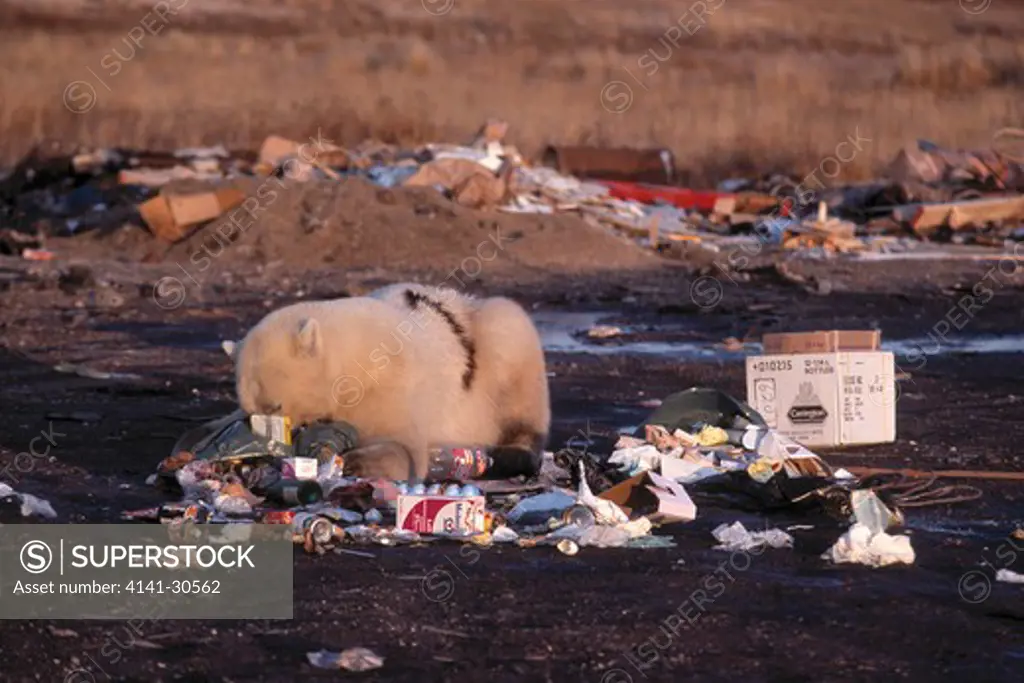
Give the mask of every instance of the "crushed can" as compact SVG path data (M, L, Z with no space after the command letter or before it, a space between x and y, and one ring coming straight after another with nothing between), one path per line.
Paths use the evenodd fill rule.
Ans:
M291 525L295 540L300 542L304 540L307 533L316 545L323 545L330 542L334 538L335 532L335 526L330 520L313 513L296 513L292 521Z

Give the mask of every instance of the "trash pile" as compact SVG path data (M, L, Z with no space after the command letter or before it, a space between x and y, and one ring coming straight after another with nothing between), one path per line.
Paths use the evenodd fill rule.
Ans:
M674 158L668 150L631 150L578 147L548 147L539 164L529 164L515 147L504 143L509 124L492 119L469 145L429 144L411 150L372 141L345 149L319 137L302 143L277 136L267 137L257 154L229 151L220 146L159 152L107 149L61 154L34 149L0 183L0 215L8 227L0 231L0 252L22 254L25 258L50 259L43 245L46 236L66 236L113 224L140 222L162 241L177 243L220 217L258 201L233 183L240 178L301 182L338 182L357 176L383 187L434 187L462 206L485 211L544 214L574 213L589 223L623 233L653 248L674 242L697 242L711 249L745 241L824 254L908 250L921 240L1003 246L1006 240L1024 238L1024 155L1007 151L950 151L923 140L899 152L882 181L835 188L776 175L755 179L732 179L708 191L626 181L621 178L673 177ZM1001 139L1024 141L1024 132L1009 129ZM206 189L181 189L182 181L197 183Z
M289 525L294 541L310 553L356 553L352 546L419 544L445 540L485 546L506 543L525 548L553 546L566 555L575 555L583 548L673 548L672 536L654 533L662 525L689 522L697 518L697 500L744 510L817 510L850 527L824 556L835 563L854 562L875 566L915 561L908 536L888 534L903 523L900 502L925 499L919 486L913 492L890 485L867 486L845 470L834 471L819 456L768 427L756 410L713 389L695 388L668 397L632 436L622 435L609 457L569 448L547 454L538 467L509 478L510 469L500 470L482 448L434 448L427 478L419 483L354 477L349 470L360 449L390 447L386 444L360 444L356 428L346 423L321 423L293 428L285 417L234 414L183 436L172 455L161 462L150 483L180 494L181 499L151 508L122 513L125 520L143 522ZM714 529L718 549L793 548L794 537L778 529L750 532L738 523ZM972 498L947 486L930 504L956 502Z

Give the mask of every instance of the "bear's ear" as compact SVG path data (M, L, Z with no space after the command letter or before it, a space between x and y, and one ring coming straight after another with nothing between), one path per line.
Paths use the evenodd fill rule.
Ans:
M299 324L295 339L296 350L301 354L313 357L319 355L322 343L319 322L314 319L307 318L302 320Z
M237 360L237 353L239 348L239 344L236 341L226 340L221 343L222 348L231 360Z

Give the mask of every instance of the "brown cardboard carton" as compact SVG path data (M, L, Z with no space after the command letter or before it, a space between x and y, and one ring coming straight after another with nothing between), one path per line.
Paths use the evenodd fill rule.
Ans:
M189 234L191 226L215 219L244 202L245 194L236 188L223 188L212 192L207 192L192 194L179 194L163 193L139 205L139 211L145 223L156 236L169 242L178 242Z
M762 336L763 354L826 353L840 351L865 351L878 350L880 346L880 330L833 330L822 331L787 333L770 333Z

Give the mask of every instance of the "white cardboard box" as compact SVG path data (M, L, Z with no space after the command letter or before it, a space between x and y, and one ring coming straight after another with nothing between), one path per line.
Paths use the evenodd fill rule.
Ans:
M832 353L753 356L746 358L747 403L761 414L772 428L806 446L825 446L888 443L895 441L895 378L893 353L880 351L841 351Z

